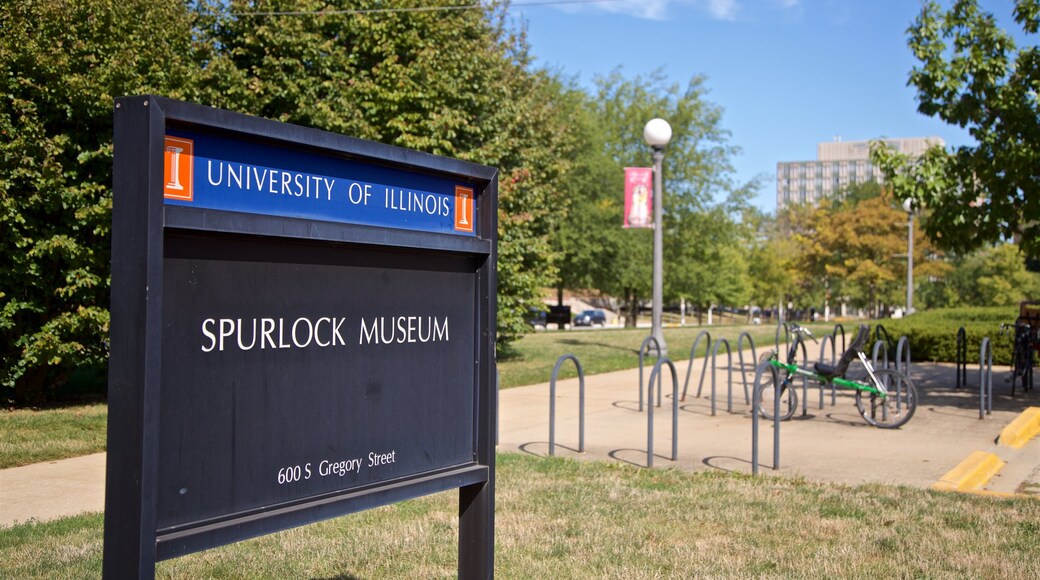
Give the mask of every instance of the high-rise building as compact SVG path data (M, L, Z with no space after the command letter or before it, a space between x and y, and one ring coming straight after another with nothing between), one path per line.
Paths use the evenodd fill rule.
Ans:
M882 184L883 178L879 170L874 168L869 159L869 141L855 141L845 142L838 140L832 142L819 143L817 147L817 160L796 162L778 162L776 175L777 193L777 210L791 203L813 203L833 195L848 185L874 181ZM881 139L890 147L901 153L915 157L921 155L932 145L946 146L940 137L924 137L919 138Z

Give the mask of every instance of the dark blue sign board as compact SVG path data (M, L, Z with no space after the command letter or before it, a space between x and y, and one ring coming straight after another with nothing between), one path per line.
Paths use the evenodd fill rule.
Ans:
M493 576L495 375L494 351L497 172L492 168L157 97L119 98L115 112L111 335L104 569L105 578L154 577L156 561L435 492L460 490L459 577L484 578Z

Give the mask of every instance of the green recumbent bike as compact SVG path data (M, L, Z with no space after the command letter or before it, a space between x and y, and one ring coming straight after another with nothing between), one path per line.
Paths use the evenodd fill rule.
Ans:
M766 419L774 419L775 397L780 396L780 420L790 419L798 406L798 393L793 381L798 376L821 384L855 391L855 404L862 418L873 426L890 429L898 428L910 420L916 411L918 400L916 389L908 376L898 371L887 369L876 370L864 351L871 331L868 325L860 325L858 333L847 349L834 365L818 362L814 363L811 370L798 366L797 354L805 337L814 338L808 329L792 324L788 329L794 337L787 352L787 362L780 362L777 351L770 351L759 358L760 364L766 362L776 370L762 373L757 392L756 408ZM858 358L867 374L861 378L846 378L851 363Z

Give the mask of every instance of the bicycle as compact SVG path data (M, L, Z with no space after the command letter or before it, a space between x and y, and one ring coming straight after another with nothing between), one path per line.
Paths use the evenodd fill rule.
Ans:
M797 377L841 388L855 390L855 404L860 414L868 424L881 428L893 429L900 427L910 420L916 411L918 400L916 389L909 377L902 373L888 369L875 370L864 350L870 335L869 326L861 325L858 334L834 366L821 362L814 363L812 370L798 366L796 362L799 347L804 356L804 336L815 340L810 330L793 324L788 330L795 336L788 351L787 362L780 362L777 351L771 351L763 355L760 360L769 364L776 372L763 373L759 386L756 408L765 418L772 419L775 406L776 389L779 384L781 403L780 420L789 420L797 407L798 397L793 381ZM856 379L846 378L849 366L857 356L866 371L866 377Z
M1010 377L1012 397L1015 393L1015 383L1020 381L1025 392L1031 390L1033 385L1034 347L1034 339L1032 330L1030 325L1019 320L1014 324L1001 323L1000 328L1000 336L1009 335L1013 329L1014 335L1013 339L1012 372Z

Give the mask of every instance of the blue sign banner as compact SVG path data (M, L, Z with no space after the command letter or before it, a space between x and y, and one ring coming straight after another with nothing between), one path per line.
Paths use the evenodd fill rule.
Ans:
M171 130L166 132L164 158L164 200L166 204L221 210L469 236L475 236L476 207L473 184L303 151L182 130Z

